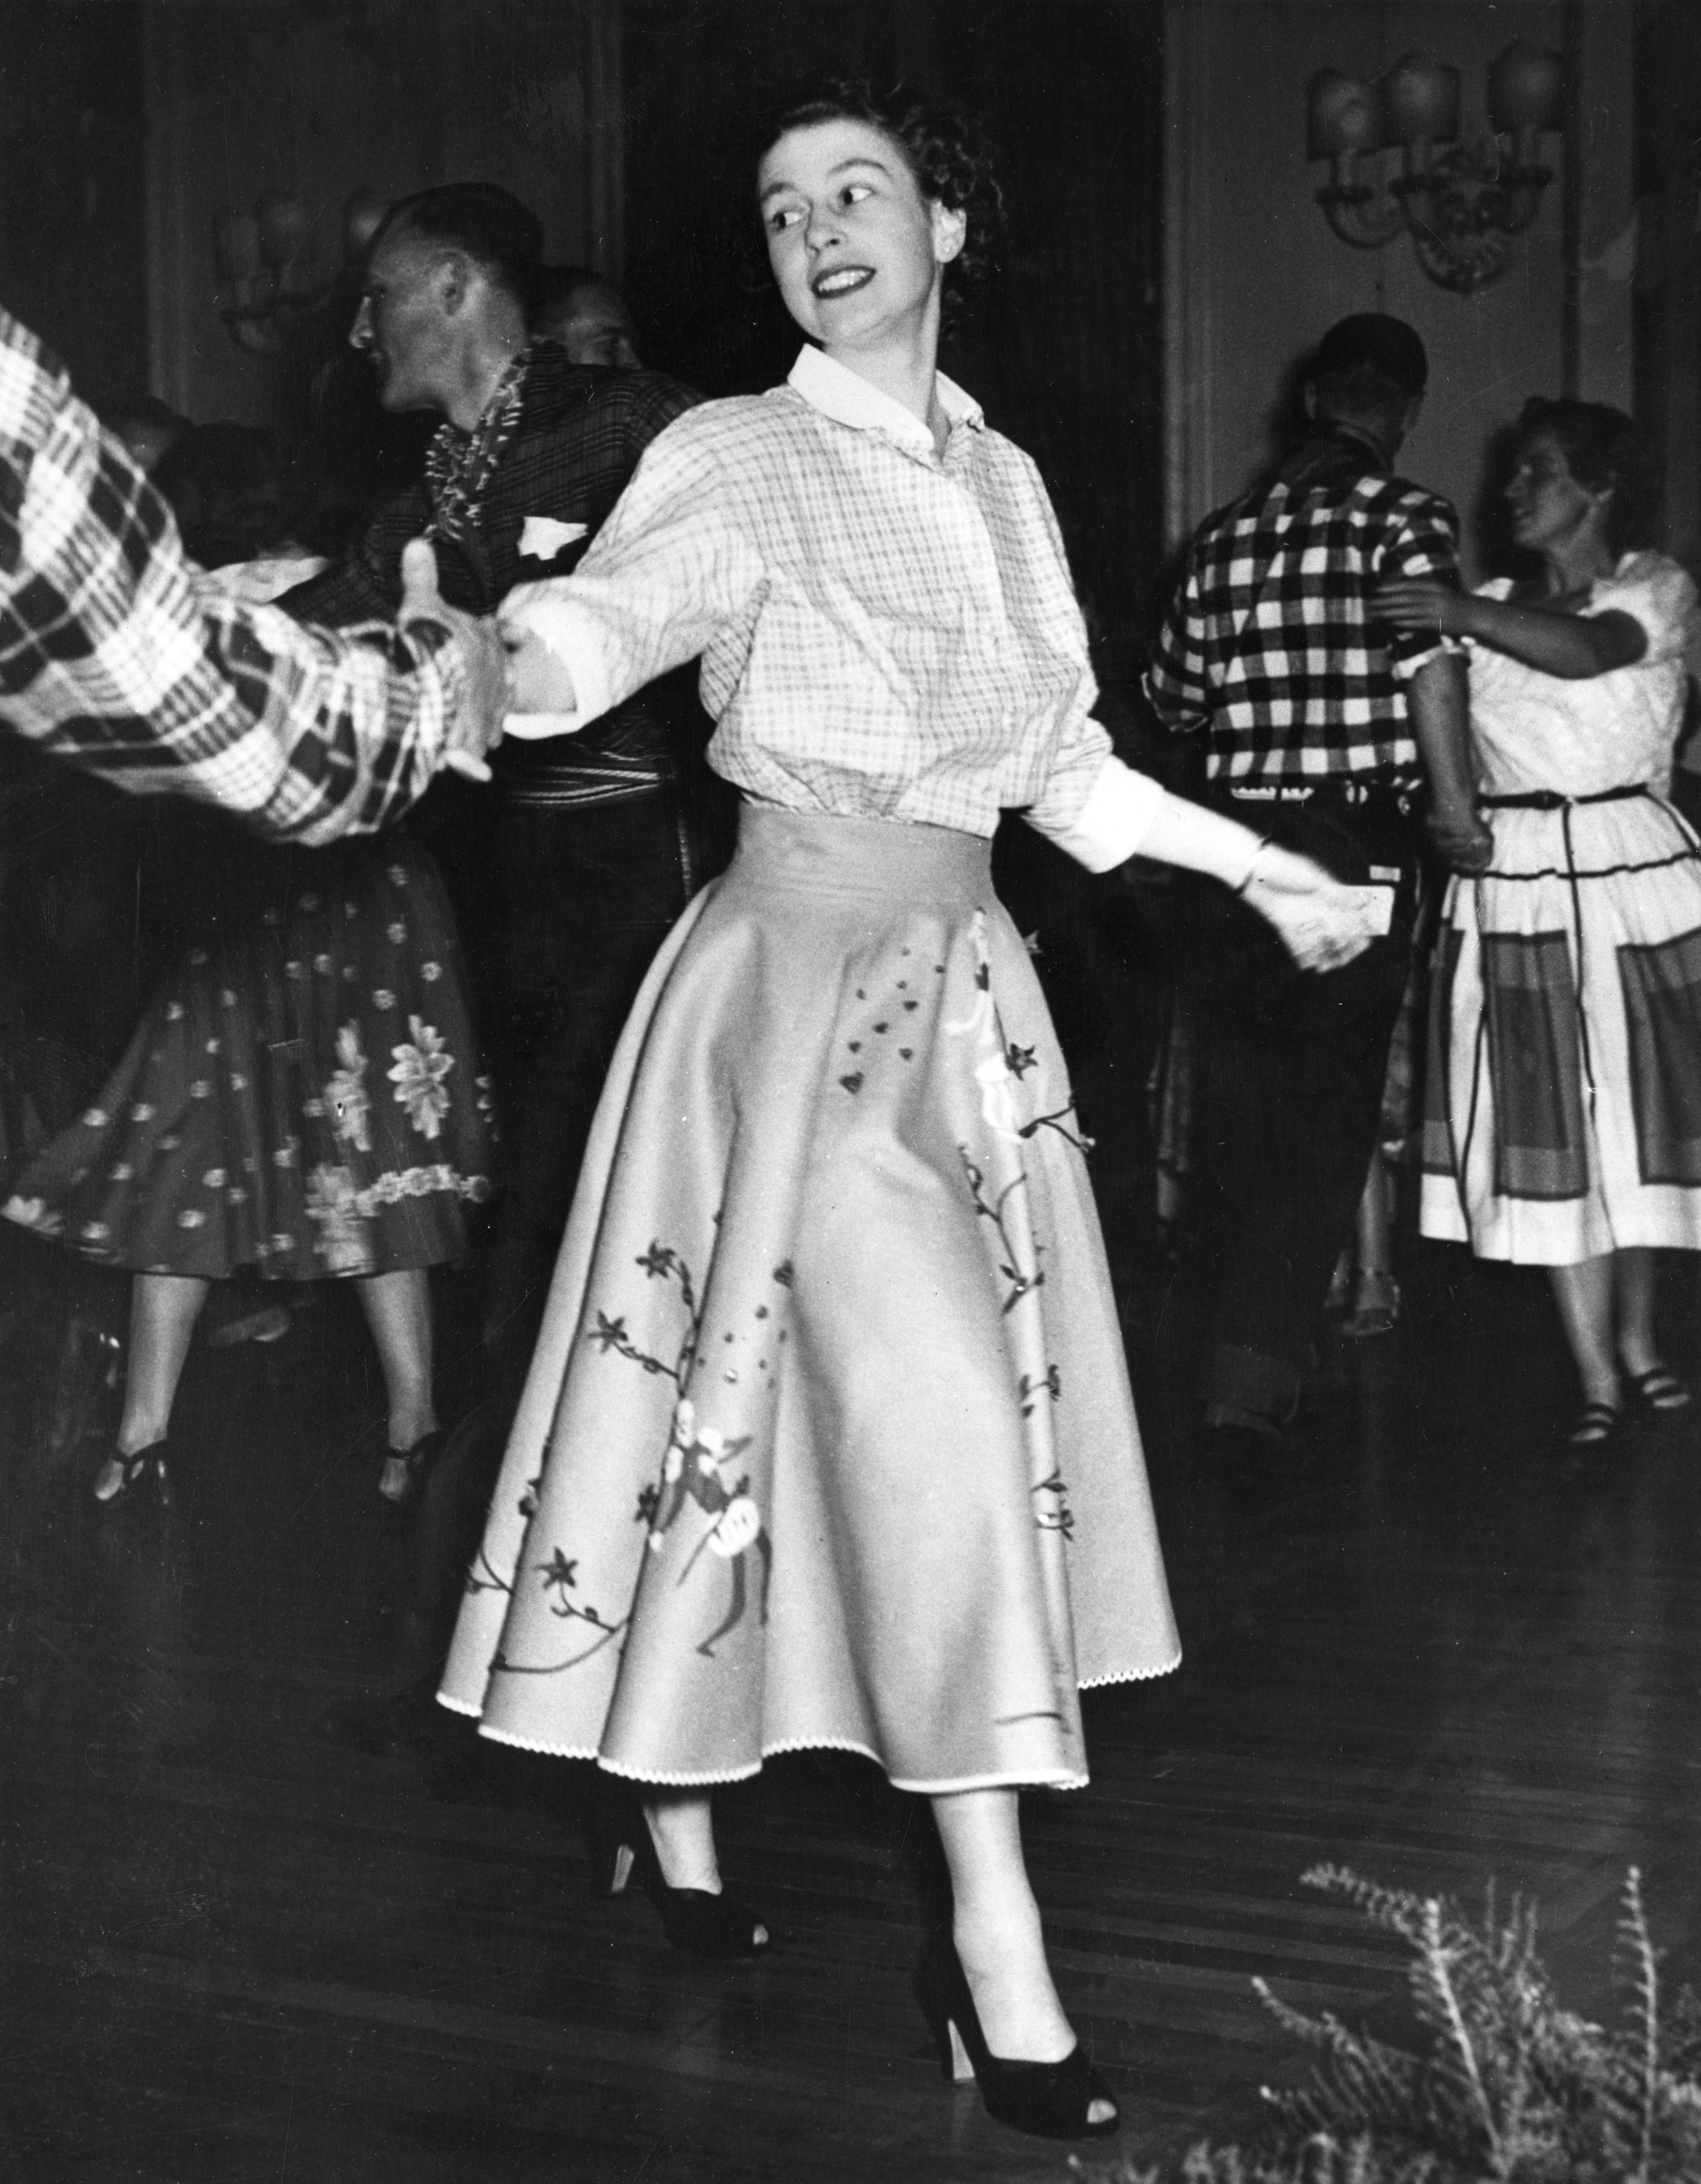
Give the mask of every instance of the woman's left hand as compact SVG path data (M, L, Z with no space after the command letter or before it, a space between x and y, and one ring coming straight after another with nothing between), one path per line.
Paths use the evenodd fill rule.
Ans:
M1267 842L1258 850L1241 892L1249 905L1267 918L1301 968L1317 972L1339 969L1361 954L1386 928L1386 906L1391 906L1386 889L1352 888L1338 881L1313 861Z
M1471 633L1471 596L1431 579L1397 579L1380 585L1371 596L1375 616L1400 630L1436 634L1440 637L1462 637Z

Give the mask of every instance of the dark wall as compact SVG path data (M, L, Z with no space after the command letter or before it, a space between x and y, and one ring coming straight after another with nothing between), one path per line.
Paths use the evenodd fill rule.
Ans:
M1636 189L1639 232L1634 303L1636 414L1654 437L1665 483L1665 543L1695 571L1701 571L1701 15L1690 0L1646 0L1638 11L1636 60Z
M830 73L905 74L979 109L1000 148L1012 223L1005 276L945 344L943 365L984 404L991 421L1034 454L1054 496L1108 683L1124 686L1160 549L1161 335L1158 309L1162 10L1114 0L872 0L828 8L808 0L627 0L623 12L628 287L655 359L715 393L765 386L783 376L799 343L752 253L751 185L761 117Z
M142 97L140 13L135 0L4 0L0 40L0 302L50 343L67 362L80 390L98 407L143 390L147 374Z

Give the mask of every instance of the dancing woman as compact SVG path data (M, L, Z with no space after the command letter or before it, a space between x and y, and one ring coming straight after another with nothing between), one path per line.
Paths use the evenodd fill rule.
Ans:
M1630 418L1602 405L1533 399L1524 408L1509 493L1516 542L1541 558L1541 575L1520 584L1497 578L1470 597L1416 581L1383 587L1377 604L1391 623L1463 637L1470 647L1470 714L1483 804L1492 812L1496 852L1485 874L1453 880L1443 912L1433 998L1420 1226L1426 1235L1470 1243L1477 1256L1547 1267L1585 1398L1566 1445L1598 1450L1619 1435L1628 1399L1661 1413L1687 1407L1690 1390L1659 1356L1654 1324L1654 1250L1701 1247L1701 1149L1693 1119L1701 1105L1701 850L1665 795L1683 713L1695 590L1675 561L1645 548L1656 478L1648 448Z
M661 434L576 577L513 593L506 610L521 707L577 725L663 670L701 653L714 766L745 794L735 864L693 903L652 970L616 1056L587 1156L540 1342L459 1626L442 1696L501 1741L584 1759L641 1786L655 1891L671 1940L705 1954L755 1954L767 1929L720 1888L709 1791L800 1747L862 1752L933 1804L954 1885L953 1932L930 1945L918 1983L925 2008L1002 2120L1056 2137L1110 2130L1116 2108L1078 2046L1051 1980L1018 1831L1018 1787L1085 1784L1079 1687L1166 1672L1179 1658L1112 1298L1062 1061L1023 947L989 884L989 837L1009 806L1096 871L1140 852L1219 874L1265 912L1307 963L1346 961L1363 942L1357 898L1313 866L1165 793L1111 758L1054 519L1034 467L934 366L943 285L986 249L996 187L967 126L906 98L840 86L778 123L756 178L772 270L809 346L782 389L694 410Z

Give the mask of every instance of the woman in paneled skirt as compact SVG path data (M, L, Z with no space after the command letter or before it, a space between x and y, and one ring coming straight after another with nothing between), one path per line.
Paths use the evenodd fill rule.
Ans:
M1683 710L1695 591L1677 564L1643 545L1656 495L1649 452L1630 418L1598 404L1531 400L1523 410L1509 495L1516 542L1542 558L1542 575L1521 583L1496 578L1470 598L1419 582L1384 588L1378 600L1397 627L1438 627L1470 644L1472 732L1496 854L1484 875L1453 880L1440 937L1432 994L1421 1207L1423 1234L1468 1243L1481 1256L1548 1266L1584 1402L1564 1445L1598 1450L1616 1439L1631 1405L1664 1413L1687 1407L1690 1390L1659 1356L1654 1325L1654 1251L1701 1248L1701 845L1665 796Z
M634 1786L630 1819L671 1941L703 1955L756 1954L767 1925L721 1888L709 1791L802 1747L862 1752L933 1804L954 1886L953 1924L923 1959L922 2000L996 2115L1027 2131L1071 2137L1113 2128L1117 2109L1075 2040L1051 1979L1017 1825L1020 1786L1085 1784L1079 1688L1165 1672L1178 1656L1114 1308L1063 1062L1023 945L990 886L989 837L1008 806L1096 871L1141 853L1214 872L1242 889L1308 963L1347 961L1369 937L1355 892L1120 765L1096 722L1085 631L1038 473L935 367L943 281L985 260L998 200L985 156L957 117L843 86L777 124L756 179L760 211L782 297L812 345L769 394L700 405L659 435L576 576L522 588L505 606L521 706L570 729L672 665L700 655L713 766L745 794L735 863L694 901L653 966L616 1056L589 1144L539 1343L459 1624L442 1696L504 1742L590 1761Z

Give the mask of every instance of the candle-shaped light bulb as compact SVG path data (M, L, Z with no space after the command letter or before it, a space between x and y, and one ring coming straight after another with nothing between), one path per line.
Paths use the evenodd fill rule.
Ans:
M1509 44L1491 64L1487 76L1491 125L1497 133L1515 134L1521 130L1548 131L1561 128L1564 98L1564 64L1559 54L1537 49L1523 40Z
M1373 88L1332 68L1321 70L1312 78L1308 92L1308 159L1333 158L1343 153L1375 150L1380 141L1380 119L1377 95Z
M1381 85L1386 133L1391 142L1405 145L1419 142L1448 143L1458 139L1462 81L1460 72L1419 51L1414 51L1395 64Z

